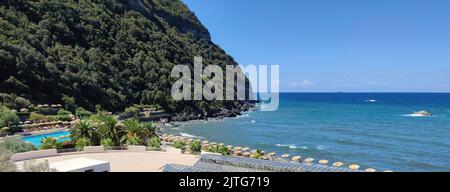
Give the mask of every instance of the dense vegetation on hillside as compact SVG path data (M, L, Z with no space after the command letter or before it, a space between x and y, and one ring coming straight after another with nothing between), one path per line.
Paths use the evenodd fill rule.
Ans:
M0 8L0 102L11 103L16 109L30 103L62 103L62 97L75 98L76 104L90 110L94 109L97 104L110 111L119 111L133 104L155 104L170 112L185 112L189 113L218 112L221 108L234 109L240 106L242 102L230 101L218 101L174 102L170 95L171 84L175 79L169 78L172 67L177 64L193 64L193 56L202 56L205 64L236 65L235 61L218 46L211 42L210 36L207 30L180 0L6 0L1 0Z

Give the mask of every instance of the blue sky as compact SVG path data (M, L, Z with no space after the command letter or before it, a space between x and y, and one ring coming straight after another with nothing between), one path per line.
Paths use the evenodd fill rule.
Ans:
M360 92L450 92L450 0L276 0L183 0L209 30L214 42L219 45L241 65L255 64L280 65L280 87L282 92L332 92L337 91Z

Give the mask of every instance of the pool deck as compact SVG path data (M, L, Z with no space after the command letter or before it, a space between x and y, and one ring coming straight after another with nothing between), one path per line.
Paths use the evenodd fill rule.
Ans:
M111 172L161 172L162 167L167 164L176 164L188 166L193 166L200 158L197 156L185 154L175 154L164 152L151 151L143 152L134 152L118 151L116 152L94 153L75 153L71 154L69 153L57 156L35 159L38 161L46 160L50 163L54 163L78 158L84 158L96 160L106 161L110 162ZM24 162L22 161L17 162L18 165Z

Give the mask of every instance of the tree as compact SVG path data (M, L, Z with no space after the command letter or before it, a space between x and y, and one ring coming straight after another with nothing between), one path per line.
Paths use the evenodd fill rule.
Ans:
M15 112L2 105L0 105L0 128L7 127L9 127L9 131L13 133L16 131L17 131L17 127L20 120L19 119Z
M118 120L115 116L107 115L102 117L101 118L101 122L100 122L98 130L100 135L100 138L104 139L108 138L111 139L116 146L120 146L121 142L121 138L125 135L125 133L122 128L122 125L120 125Z
M62 97L62 101L66 110L73 111L76 109L76 102L74 97L70 97L66 95L65 95Z
M171 84L175 79L170 78L171 69L178 64L192 65L194 56L203 56L204 63L216 64L225 70L225 65L238 65L232 57L212 42L208 31L188 8L179 0L168 1L156 0L139 0L143 5L129 3L123 0L107 1L60 1L51 0L18 1L9 0L0 2L1 15L0 48L0 89L2 101L7 99L9 107L13 108L14 100L10 93L41 103L51 103L62 102L67 110L74 112L77 106L93 111L96 105L112 112L124 111L125 107L137 104L154 104L169 112L177 112L189 106L195 114L205 110L212 116L216 111L217 106L227 106L228 109L241 107L245 102L223 101L212 101L200 107L200 102L192 101L175 102L170 98ZM20 106L25 106L27 102L20 102ZM211 110L207 106L214 106Z
M122 139L122 141L134 140L135 141L141 140L141 139L143 135L143 129L141 125L137 119L127 119L129 120L125 120L123 124L123 127L126 133Z
M70 131L70 136L73 141L76 141L83 138L88 138L92 144L97 145L100 143L100 138L96 128L94 126L89 120L81 120L80 122L73 127Z

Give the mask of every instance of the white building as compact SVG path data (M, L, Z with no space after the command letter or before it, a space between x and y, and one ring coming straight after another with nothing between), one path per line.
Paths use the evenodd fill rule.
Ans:
M77 159L72 159L49 164L50 168L55 169L59 172L110 172L110 163L107 161L103 161L84 158L75 158Z

